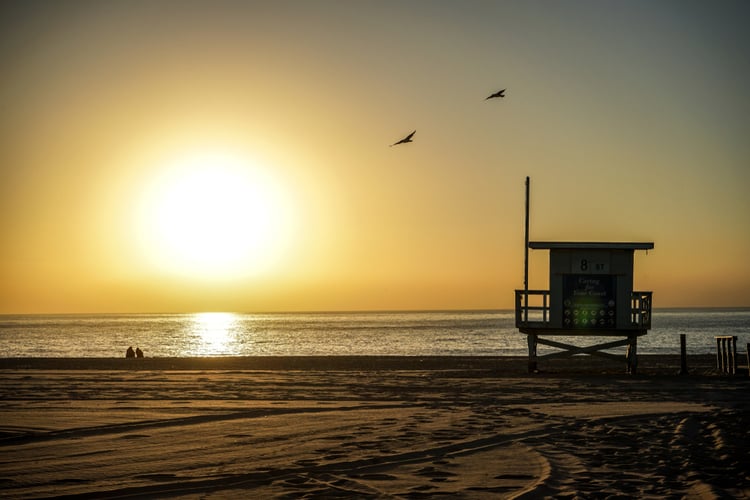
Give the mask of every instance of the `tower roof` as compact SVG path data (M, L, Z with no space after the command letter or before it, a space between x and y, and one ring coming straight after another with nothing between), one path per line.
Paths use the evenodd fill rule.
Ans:
M654 242L561 242L535 241L529 243L529 248L534 249L558 249L581 250L599 249L606 250L648 250L654 248Z

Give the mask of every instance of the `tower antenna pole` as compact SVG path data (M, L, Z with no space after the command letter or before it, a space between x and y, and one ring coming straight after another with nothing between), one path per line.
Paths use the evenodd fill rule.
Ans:
M529 250L529 219L530 197L530 177L527 175L525 182L525 227L524 250L524 310L525 312L523 320L528 321L528 272Z

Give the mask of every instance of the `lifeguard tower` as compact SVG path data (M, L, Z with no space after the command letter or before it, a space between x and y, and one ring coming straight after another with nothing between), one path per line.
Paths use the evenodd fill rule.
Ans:
M516 327L528 337L529 359L529 372L537 371L537 360L585 354L598 356L626 362L628 373L635 374L637 366L637 339L647 333L651 326L651 291L633 291L634 251L653 249L654 243L558 242L528 242L528 249L550 250L549 290L516 290ZM551 336L623 337L608 342L582 347L551 340ZM541 356L536 355L538 343L563 350ZM622 358L603 350L627 345L626 355Z

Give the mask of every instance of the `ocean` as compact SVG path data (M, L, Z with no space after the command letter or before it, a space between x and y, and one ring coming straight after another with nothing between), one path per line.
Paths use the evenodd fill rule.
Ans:
M0 315L0 357L123 357L128 346L140 347L147 357L341 355L391 355L522 356L527 354L526 337L514 327L514 310L492 311L366 312L253 314L247 313L30 315ZM688 354L716 353L715 335L734 335L738 336L738 350L743 352L750 339L750 308L734 309L658 309L654 311L650 333L638 340L639 354L680 354L680 334L686 334ZM596 337L576 338L555 337L558 341L580 345L598 343ZM551 348L540 346L539 353L552 352Z

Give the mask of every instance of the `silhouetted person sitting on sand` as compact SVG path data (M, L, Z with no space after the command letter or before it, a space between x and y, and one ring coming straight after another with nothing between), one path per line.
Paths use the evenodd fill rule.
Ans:
M138 358L143 358L144 356L144 354L142 350L138 347L137 346L135 353Z
M131 345L127 350L126 353L126 358L134 358L136 354Z

